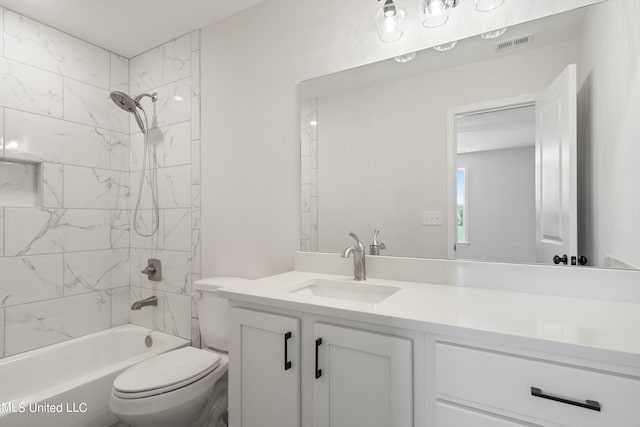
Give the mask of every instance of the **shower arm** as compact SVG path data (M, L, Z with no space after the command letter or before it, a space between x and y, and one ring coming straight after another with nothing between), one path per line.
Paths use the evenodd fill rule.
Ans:
M155 92L151 94L145 93L138 95L134 98L134 100L138 105L141 100L143 99L141 98L147 97L151 98L151 99L154 103L157 101L158 97L157 92Z

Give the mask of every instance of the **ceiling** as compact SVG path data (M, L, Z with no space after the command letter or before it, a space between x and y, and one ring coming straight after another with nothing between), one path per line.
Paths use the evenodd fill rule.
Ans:
M475 152L527 147L535 145L535 128L536 122L534 105L519 107L487 112L471 114L456 118L456 146L459 154Z
M258 3L263 0L0 0L0 5L77 37L129 58L195 29L202 28Z
M561 42L571 40L580 35L587 10L582 8L509 27L504 35L494 40L485 40L477 36L460 40L454 49L444 52L427 49L416 52L415 60L405 63L399 64L392 58L303 82L300 88L302 99L318 98L329 95L399 80L458 67L515 53L557 44ZM532 36L530 43L496 53L495 44L526 35Z

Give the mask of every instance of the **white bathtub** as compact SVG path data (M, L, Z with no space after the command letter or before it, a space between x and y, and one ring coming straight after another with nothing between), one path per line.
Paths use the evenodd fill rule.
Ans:
M113 380L126 368L151 356L188 345L189 341L162 333L131 325L126 325L13 356L0 360L0 427L93 427L110 426L118 421L111 413L108 406ZM150 334L153 340L152 347L146 348L145 337Z

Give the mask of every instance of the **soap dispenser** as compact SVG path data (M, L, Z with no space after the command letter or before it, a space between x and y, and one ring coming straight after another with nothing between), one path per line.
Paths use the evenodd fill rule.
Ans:
M370 255L380 255L380 251L382 248L382 250L386 249L386 247L384 243L378 241L378 235L380 230L379 229L375 229L372 243L370 245Z

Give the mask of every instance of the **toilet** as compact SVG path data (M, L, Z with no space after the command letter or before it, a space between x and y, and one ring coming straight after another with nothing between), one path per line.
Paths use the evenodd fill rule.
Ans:
M228 305L226 300L217 296L218 289L246 284L249 280L231 277L214 277L194 282L194 290L202 294L197 303L201 333L202 349L186 347L167 352L153 357L131 367L123 372L114 380L110 401L110 409L121 421L133 427L226 427L228 351Z

